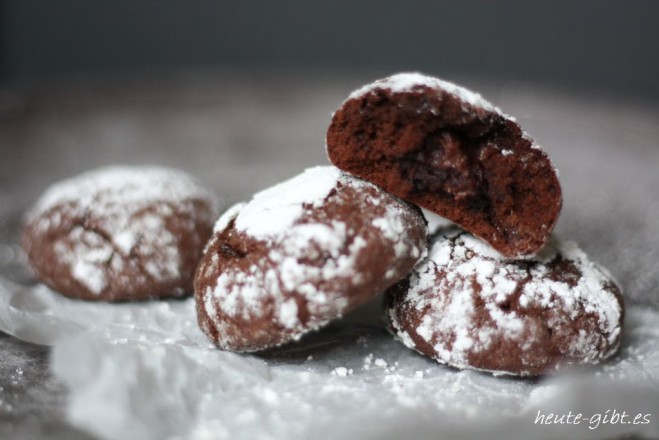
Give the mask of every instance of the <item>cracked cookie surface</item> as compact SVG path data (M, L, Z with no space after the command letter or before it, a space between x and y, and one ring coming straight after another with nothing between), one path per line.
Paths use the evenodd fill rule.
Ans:
M67 296L89 300L114 301L140 300L181 295L192 293L194 272L217 215L217 204L213 195L191 177L181 171L153 166L129 167L116 166L94 170L56 184L47 190L28 214L23 236L23 245L34 272L48 286Z
M468 368L507 374L527 376L547 373L569 364L595 364L613 355L619 346L623 315L623 303L619 289L606 271L594 263L572 242L563 242L553 239L543 251L530 260L508 260L471 235L454 226L437 231L431 238L429 256L417 266L409 277L403 280L387 292L387 317L393 331L404 344L444 364L459 368Z
M426 253L427 224L419 210L376 186L346 174L333 166L311 168L289 180L258 193L249 202L236 205L220 217L200 265L195 279L195 294L199 326L219 348L236 351L257 351L298 339L306 333L324 325L383 291L409 272Z
M559 216L562 203L561 188L555 171L546 153L510 118L476 94L448 82L418 74L398 74L366 86L352 93L333 116L326 138L327 152L331 162L341 169L378 185L391 193L449 219L487 242L504 255L514 258L532 255L547 242Z

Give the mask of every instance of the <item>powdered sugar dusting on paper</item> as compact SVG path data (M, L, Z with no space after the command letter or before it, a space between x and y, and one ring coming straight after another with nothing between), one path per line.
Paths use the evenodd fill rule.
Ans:
M426 87L452 94L460 100L472 106L479 107L489 111L494 111L500 113L502 112L484 99L480 95L460 86L454 84L450 82L418 73L399 73L374 82L354 91L349 95L348 99L353 99L358 98L379 89L384 89L389 90L394 93L401 93L410 92L419 87Z
M234 207L218 221L215 230L219 233L232 222L237 232L246 234L249 238L265 241L270 249L267 255L247 271L235 268L231 268L220 273L216 281L203 292L203 304L222 341L230 341L236 338L217 315L219 311L226 316L243 319L258 319L270 311L279 325L299 335L326 324L329 320L343 314L349 304L345 291L368 288L368 280L355 269L357 260L363 257L368 250L365 236L343 220L334 219L310 220L314 210L322 206L331 191L356 190L360 196L350 210L374 217L369 223L381 231L379 239L387 241L395 253L396 261L384 277L394 282L393 275L401 271L399 265L410 260L418 261L426 254L425 242L414 238L413 232L425 227L421 216L416 214L404 203L371 184L328 166L312 168L289 180L257 194L250 202ZM216 273L219 260L202 261L201 271L208 274ZM301 297L308 316L306 322L299 321L298 306L293 297ZM405 227L411 217L419 222L414 228ZM380 214L370 214L375 206Z
M417 310L428 310L413 332L435 348L440 362L463 368L470 368L468 357L471 353L487 350L494 341L500 338L518 340L521 347L528 346L533 342L534 333L524 331L528 324L523 313L501 308L521 286L523 291L518 300L521 311L529 308L556 309L572 318L585 313L599 316L599 333L594 335L583 334L571 343L568 354L591 363L615 353L619 337L622 312L616 296L603 287L612 280L603 269L590 261L574 243L555 240L533 259L525 261L540 263L522 266L518 262L507 260L475 237L454 228L434 241L427 258L416 267L410 279L410 288L404 302ZM581 274L576 285L572 286L564 281L550 279L546 264L559 255L573 263ZM403 343L415 349L414 341L397 320L394 310L390 310L389 317ZM601 354L597 342L602 335L606 336L609 350ZM557 331L566 323L556 318L546 323ZM477 315L485 308L489 320ZM445 295L433 295L428 292L450 292ZM480 291L474 289L474 283L478 284Z
M132 167L128 166L114 166L91 171L56 184L45 192L28 215L28 221L36 227L36 231L45 231L60 227L64 218L77 219L81 223L73 227L52 245L59 260L69 266L72 276L92 293L99 294L107 288L107 270L120 273L126 264L134 264L129 256L137 248L147 261L143 265L144 275L159 280L170 280L179 276L181 261L178 249L179 237L174 236L166 227L165 219L174 215L174 205L179 212L188 213L191 220L181 226L193 233L197 221L210 225L217 210L215 198L195 180L181 171L153 166ZM203 201L213 207L210 211L202 210L202 219L192 201ZM96 225L92 228L84 225L87 217L92 218Z

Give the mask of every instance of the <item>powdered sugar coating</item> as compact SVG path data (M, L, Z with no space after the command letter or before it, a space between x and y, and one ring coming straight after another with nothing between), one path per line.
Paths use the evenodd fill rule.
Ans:
M48 189L39 199L30 213L30 217L37 216L55 206L75 201L82 208L95 204L102 210L117 205L125 205L127 210L134 211L153 202L170 202L175 203L189 199L201 199L215 202L215 196L202 186L198 181L182 171L158 166L148 165L144 166L111 166L93 170L55 184Z
M403 73L395 74L362 87L354 91L349 95L348 100L359 98L378 89L385 89L395 93L403 93L412 91L418 87L425 87L450 93L462 101L472 106L481 108L485 110L496 112L502 114L500 110L487 101L480 95L465 88L444 80L414 72L412 73Z
M240 214L235 221L236 228L258 238L264 238L281 233L290 228L303 212L303 204L309 204L317 207L342 178L342 173L335 167L320 167L309 168L299 175L285 182L273 186L254 195L250 203L243 207Z
M371 184L343 173L333 167L315 167L307 170L300 175L258 194L248 203L235 206L219 219L216 232L199 267L196 284L197 305L202 329L222 348L240 351L254 351L299 338L306 332L320 327L391 285L404 275L425 255L426 225L420 213L403 202ZM300 194L300 184L306 186ZM258 223L270 222L266 227Z
M409 280L409 289L394 302L388 314L391 324L404 344L429 354L440 362L459 368L473 368L503 373L527 375L558 367L562 361L569 363L594 364L612 355L618 349L623 314L621 300L610 276L604 269L595 264L572 242L554 240L531 260L520 261L506 260L478 239L453 227L435 238L427 258L416 267ZM519 363L519 371L497 370L486 366L489 360L503 356L516 357L511 364ZM401 318L404 309L412 310L418 320L413 325ZM518 353L503 353L496 351L508 346L516 347ZM547 348L547 344L555 344L554 350ZM548 352L537 352L539 346Z
M192 246L200 252L217 212L217 203L214 196L192 177L180 171L156 166L112 166L91 171L53 185L40 198L28 215L25 243L36 271L53 285L63 272L68 272L74 281L85 288L85 296L97 296L106 299L131 299L131 285L138 286L150 283L176 284L182 278L183 267L190 264L188 256L182 246ZM44 268L39 253L51 251L60 268L54 274ZM46 240L47 249L42 249L38 237L47 237L55 234L56 238ZM183 293L179 286L169 295ZM122 292L114 291L119 283Z

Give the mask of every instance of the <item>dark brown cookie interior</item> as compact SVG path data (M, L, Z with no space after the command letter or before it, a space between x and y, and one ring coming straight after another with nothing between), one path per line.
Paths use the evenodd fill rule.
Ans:
M417 204L455 222L483 239L506 256L530 255L544 245L557 219L561 205L561 189L555 173L545 153L537 148L532 148L532 141L524 135L518 125L495 111L470 105L447 92L419 85L410 91L402 93L380 88L349 100L335 113L327 135L328 153L331 161L340 168L377 184L400 197Z

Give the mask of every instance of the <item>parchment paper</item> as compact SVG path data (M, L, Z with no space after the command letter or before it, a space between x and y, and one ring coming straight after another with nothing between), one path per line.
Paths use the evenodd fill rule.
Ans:
M197 327L193 299L133 304L95 304L67 299L42 286L22 287L3 279L0 283L0 329L32 343L53 345L52 370L70 387L71 399L68 415L75 425L107 439L218 438L401 438L412 432L415 438L472 438L486 435L490 438L528 439L532 437L561 438L567 435L593 439L631 432L659 436L659 341L659 313L634 306L629 310L621 354L601 367L532 381L450 369L423 358L392 339L375 320L377 301L299 344L260 355L241 355L220 351L211 346ZM615 409L633 415L651 413L648 425L606 424L582 421L579 425L535 425L539 413L582 413L584 418Z

